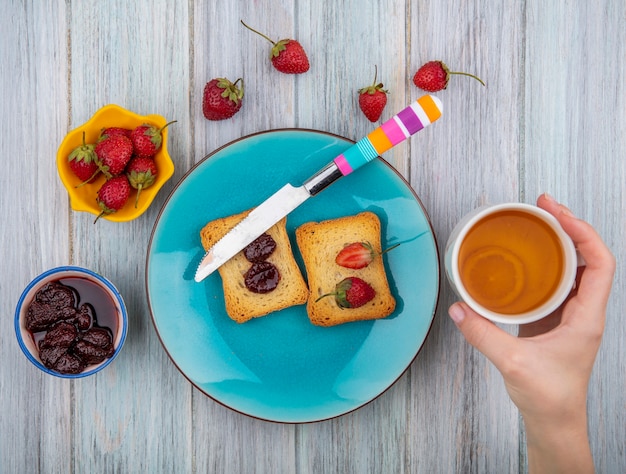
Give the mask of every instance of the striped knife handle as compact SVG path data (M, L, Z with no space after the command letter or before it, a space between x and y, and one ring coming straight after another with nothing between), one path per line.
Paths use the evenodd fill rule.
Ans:
M424 95L367 135L333 160L335 164L344 176L357 169L429 125L438 119L442 113L442 103L437 97L430 95Z

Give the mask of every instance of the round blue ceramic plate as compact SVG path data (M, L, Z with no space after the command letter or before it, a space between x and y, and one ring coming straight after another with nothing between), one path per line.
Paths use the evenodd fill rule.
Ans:
M165 349L174 363L192 384L211 398L236 411L265 420L296 423L318 421L338 416L359 408L381 394L401 376L417 355L431 327L439 292L439 268L437 246L429 219L418 198L405 180L385 161L378 159L336 182L317 196L308 200L287 217L287 226L298 262L305 273L295 242L294 230L303 223L351 215L367 210L377 213L382 223L383 249L398 242L402 244L384 256L389 282L397 302L396 311L386 319L351 323L328 328L314 326L309 322L304 305L290 308L238 325L226 315L220 277L217 271L199 284L194 281L195 271L203 255L199 232L207 222L254 207L286 183L298 185L354 143L339 136L310 130L287 129L254 134L230 143L207 156L188 172L169 196L156 221L148 250L146 269L146 286L153 323Z

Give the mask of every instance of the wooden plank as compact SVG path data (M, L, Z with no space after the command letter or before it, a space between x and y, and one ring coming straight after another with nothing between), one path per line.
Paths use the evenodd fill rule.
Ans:
M293 6L291 1L274 2L270 8L256 3L218 0L214 2L199 2L194 6L192 48L193 60L191 101L189 105L194 124L194 144L196 161L217 148L251 133L279 128L295 127L294 83L301 78L280 73L273 68L269 59L271 42L248 30L241 24L240 20L276 41L290 35L293 22ZM226 77L232 82L243 77L245 89L242 108L233 118L221 121L207 121L202 114L202 95L205 84L212 78Z
M213 2L196 2L193 14L192 50L194 54L192 73L192 101L190 105L195 124L193 142L196 161L221 146L252 133L279 128L295 127L294 84L301 79L282 74L274 69L269 60L270 42L245 28L240 20L276 41L292 34L294 9L293 2L287 0L274 3L270 6L253 2L232 2L220 0ZM193 395L193 425L192 446L197 472L296 472L294 426L263 422L235 412L222 406L195 389ZM205 83L216 77L226 77L234 82L239 76L244 78L245 92L242 108L233 118L222 121L207 121L202 114L202 94Z
M304 5L299 5L297 31L310 52L311 66L310 72L297 81L296 105L298 109L298 127L323 130L343 136L356 141L365 136L375 128L407 106L415 98L408 94L406 70L405 66L408 47L407 40L405 2L396 0L386 0L367 4L354 0L343 2L310 2ZM382 82L389 92L387 104L379 121L373 124L363 115L358 104L358 90L372 84L376 66L378 70L376 82ZM384 158L407 177L406 158L409 145L401 143L386 153Z
M477 75L485 81L486 87L468 77L452 76L447 89L437 93L444 104L444 116L420 137L411 143L410 175L412 184L429 212L442 254L450 231L463 215L481 204L519 199L519 128L523 41L522 34L524 15L521 5L506 7L478 2L465 2L452 8L445 3L419 3L411 6L409 71L411 76L427 61L441 60L453 71L462 71ZM447 315L448 306L457 299L442 273L441 297L436 319L425 348L411 371L410 435L407 442L411 472L516 472L518 463L518 425L517 412L508 397L497 371L486 359L467 344Z
M302 472L327 472L356 474L364 472L389 472L400 473L405 472L408 464L406 438L408 433L407 414L408 405L407 400L408 392L406 380L401 379L378 398L356 411L335 419L319 423L299 426L297 438L298 442L298 460Z
M103 372L76 384L74 398L73 464L77 472L105 472L133 470L148 472L178 472L191 471L192 453L189 441L191 434L191 388L169 360L153 329L147 304L144 280L145 258L151 231L158 211L175 182L190 166L190 119L187 101L189 94L189 44L188 31L189 15L186 2L75 2L70 12L71 54L70 86L72 106L72 126L79 126L100 107L108 103L115 103L142 115L156 113L178 121L172 128L168 148L176 166L175 176L164 188L145 214L128 223L115 223L100 219L94 226L94 215L82 213L72 213L73 239L75 262L99 272L113 281L124 297L129 315L129 329L125 347L117 360Z
M69 442L72 386L71 382L45 374L34 367L21 352L15 340L13 317L18 299L26 285L40 273L50 268L69 263L70 249L68 237L68 213L55 211L67 207L67 195L56 173L56 150L65 132L68 119L66 76L65 4L53 1L43 1L35 5L12 2L0 17L3 39L0 43L0 84L3 112L0 116L2 135L0 140L3 168L0 178L2 221L0 228L0 247L2 251L2 277L0 283L0 358L3 362L0 378L0 425L3 431L0 446L1 469L11 472L35 472L48 469L71 470L71 446Z
M390 0L368 3L351 0L344 2L311 2L298 5L297 32L301 41L309 47L312 71L296 83L297 126L328 131L357 141L410 103L407 95L405 65L407 50L405 2ZM371 472L402 472L406 464L407 402L409 380L405 375L376 400L348 415L332 420L299 427L297 453L302 472L335 472L348 473ZM358 90L373 83L375 66L379 69L377 79L389 90L388 102L378 123L371 123L358 107ZM384 158L406 175L406 157L409 145L403 143L386 153Z
M623 472L626 467L626 425L623 390L626 385L626 354L623 342L626 338L626 328L619 320L626 302L624 293L626 272L623 262L626 256L623 240L626 229L626 89L621 79L626 71L626 4L618 0L603 0L593 4L562 2L547 4L536 1L527 2L526 78L523 192L529 202L545 190L570 207L573 212L596 227L616 256L618 264L613 293L609 302L604 338L591 379L588 399L589 429L595 464L598 472Z

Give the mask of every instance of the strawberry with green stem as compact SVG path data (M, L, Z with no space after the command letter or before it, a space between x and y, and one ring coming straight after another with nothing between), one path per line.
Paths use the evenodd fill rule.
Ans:
M365 241L366 242L354 242L344 247L337 255L335 261L337 264L343 267L353 269L361 269L366 267L375 259L390 251L401 244L396 244L381 252L376 251L370 243Z
M232 118L242 107L244 94L244 82L242 78L238 78L234 83L225 78L214 78L206 84L203 93L203 114L207 120L216 121Z
M132 156L133 152L133 146L131 140L125 136L121 135L112 135L98 143L94 149L98 158L98 164L101 170L108 179L112 177L117 176L123 173L125 168Z
M280 72L288 74L300 74L308 71L310 67L309 61L305 51L301 44L297 41L293 39L283 39L275 42L267 36L252 28L240 20L243 26L266 39L273 44L270 53L270 59L274 67Z
M357 277L347 277L336 285L334 292L328 293L321 296L316 300L316 302L328 296L334 296L337 304L340 308L357 308L366 304L374 298L376 294L375 290L365 281Z
M375 66L375 75L373 85L359 89L359 107L367 118L372 122L378 121L387 102L387 95L388 91L384 89L382 83L377 83L377 66Z
M110 136L117 135L121 135L125 136L129 138L132 130L127 128L121 127L117 127L107 127L102 129L98 141L102 141Z
M126 175L131 187L137 190L135 201L135 208L137 208L139 197L142 190L153 185L157 176L157 168L153 159L145 156L136 156L131 159L126 168Z
M102 212L95 218L94 225L101 216L114 213L121 209L126 203L130 196L131 188L127 176L123 174L107 180L101 187L98 192L96 200Z
M73 149L68 156L69 166L72 172L83 182L76 187L78 187L89 182L99 174L100 170L97 161L97 156L95 150L96 144L86 144L85 132L83 132L82 143L83 144Z
M475 79L485 86L485 84L481 79L474 75L463 72L453 72L441 61L431 61L426 63L418 69L413 78L414 84L419 88L428 92L437 92L446 88L451 75L463 75L471 77Z
M132 142L135 155L148 157L152 158L162 146L162 133L164 129L177 121L172 121L167 123L161 128L148 124L143 124L133 129L130 134L130 138Z

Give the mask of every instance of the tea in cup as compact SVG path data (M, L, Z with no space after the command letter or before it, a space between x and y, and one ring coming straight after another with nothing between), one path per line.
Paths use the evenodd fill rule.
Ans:
M445 257L446 274L454 290L474 311L495 322L514 324L528 323L546 317L560 306L572 290L575 281L577 266L577 254L572 241L552 215L538 207L519 203L508 203L481 207L464 217L453 230L446 246Z

